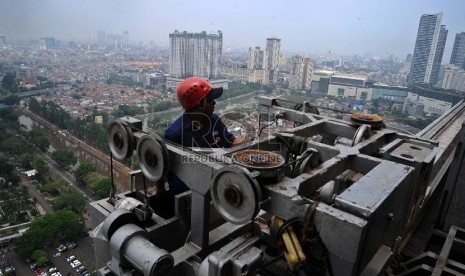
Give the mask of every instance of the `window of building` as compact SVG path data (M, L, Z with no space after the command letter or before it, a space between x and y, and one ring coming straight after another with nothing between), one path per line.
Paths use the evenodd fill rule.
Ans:
M368 92L364 91L361 92L360 100L362 101L366 101L368 96Z
M337 96L340 97L344 97L345 89L341 88L338 88Z

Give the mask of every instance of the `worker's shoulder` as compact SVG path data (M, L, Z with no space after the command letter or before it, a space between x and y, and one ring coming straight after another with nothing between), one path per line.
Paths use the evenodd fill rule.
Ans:
M184 115L183 115L179 117L165 130L165 138L172 141L176 141L181 135L184 128L185 128L186 120L184 119Z

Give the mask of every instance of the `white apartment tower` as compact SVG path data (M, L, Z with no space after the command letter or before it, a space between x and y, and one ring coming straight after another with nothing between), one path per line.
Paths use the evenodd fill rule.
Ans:
M267 38L266 51L267 62L266 66L269 71L269 80L272 84L276 81L277 77L277 72L279 68L281 54L280 53L280 42L281 40L277 38Z
M436 84L437 79L447 36L447 31L444 25L441 25L442 13L437 14L425 14L421 16L413 55L409 78L408 79L409 83L415 83Z
M289 86L291 89L304 90L309 90L311 87L313 68L312 63L310 58L304 58L301 56L292 56L292 63L293 65L291 71L291 76L289 82Z
M197 76L209 79L218 78L222 51L222 34L221 30L216 33L208 34L204 31L200 33L179 32L176 29L174 33L169 34L170 42L169 71L170 77L177 78L185 78L193 76Z
M259 69L267 69L267 63L266 52L258 47L252 48L254 47L250 47L248 53L248 67L246 67L250 70Z
M248 81L253 82L259 83L266 84L268 83L267 72L267 56L266 52L259 47L250 47L248 54L248 63L247 67L248 71Z

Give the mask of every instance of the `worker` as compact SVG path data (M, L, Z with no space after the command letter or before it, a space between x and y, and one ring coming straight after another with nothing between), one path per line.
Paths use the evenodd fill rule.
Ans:
M191 77L184 80L177 89L177 94L178 100L185 112L177 119L172 124L165 132L166 139L186 147L213 148L229 148L241 144L243 141L237 138L227 130L226 126L218 115L214 114L215 100L221 96L223 92L223 88L213 88L211 84L203 78L195 77ZM190 188L171 172L168 176L168 180L171 196L187 191Z

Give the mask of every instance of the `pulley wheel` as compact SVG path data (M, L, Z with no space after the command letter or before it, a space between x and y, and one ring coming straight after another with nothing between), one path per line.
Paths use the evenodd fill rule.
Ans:
M261 201L261 190L256 180L250 176L248 170L236 165L230 165L223 168L216 172L213 179L212 185L210 190L212 199L215 207L223 218L231 223L239 225L247 223L255 217L259 211L259 204Z
M130 157L133 151L134 140L131 129L124 125L119 121L113 121L110 125L107 130L107 141L109 145L112 155L118 160L123 160Z
M166 176L168 172L169 167L168 156L168 151L163 141L160 137L155 134L151 134L149 135L145 135L141 137L137 145L137 155L139 162L140 167L143 174L148 179L152 181L157 181Z
M357 130L355 134L352 142L352 146L354 146L363 141L371 137L371 133L369 125L363 124Z

